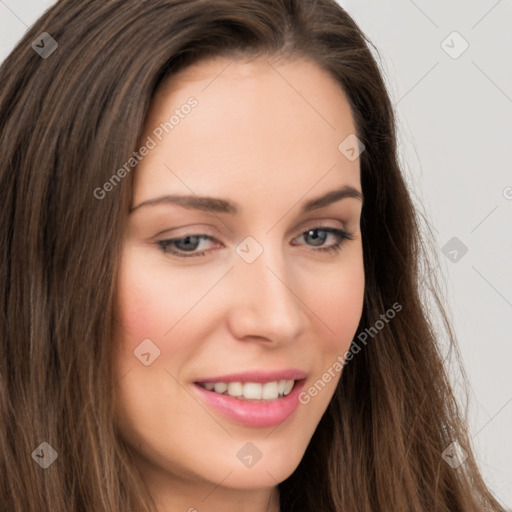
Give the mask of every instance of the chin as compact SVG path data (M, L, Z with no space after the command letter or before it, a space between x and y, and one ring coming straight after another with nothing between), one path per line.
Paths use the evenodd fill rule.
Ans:
M287 444L283 443L281 450L262 440L251 444L250 442L244 443L238 451L241 460L236 456L234 461L227 461L221 472L218 463L213 476L214 481L218 481L219 473L229 474L224 484L237 489L255 489L275 486L288 478L298 466L303 456L306 446L302 449L293 449Z
M253 468L242 468L238 467L232 468L232 473L223 481L222 485L241 490L254 490L264 488L274 487L289 477L294 471L298 464L277 465L272 463L264 464L261 459ZM213 481L217 482L220 474L216 472L213 476Z

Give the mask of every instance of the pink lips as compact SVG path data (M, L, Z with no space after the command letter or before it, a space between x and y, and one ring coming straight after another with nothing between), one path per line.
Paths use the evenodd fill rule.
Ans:
M298 397L303 387L307 373L294 369L280 371L258 371L203 378L196 380L193 386L193 391L213 409L234 422L253 427L270 427L278 425L287 419L297 408L299 404ZM226 395L219 394L201 387L196 383L233 382L254 382L258 383L271 382L281 380L296 380L292 390L289 394L279 399L263 402L256 402L246 401Z
M301 380L307 377L307 373L297 369L285 369L287 370L271 371L256 371L224 375L198 379L194 382L204 383L211 382L223 382L227 383L232 382L251 382L260 383L284 380Z

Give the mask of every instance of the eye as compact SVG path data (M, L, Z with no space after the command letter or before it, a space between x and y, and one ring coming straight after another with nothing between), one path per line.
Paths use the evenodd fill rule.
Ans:
M303 237L307 244L313 247L314 252L322 251L335 252L340 251L345 241L354 239L353 234L336 228L330 227L315 226L302 233L297 239L298 241ZM161 240L156 243L160 250L166 254L171 254L178 257L203 257L208 251L205 250L197 251L203 241L208 241L213 242L217 240L206 234L197 233L195 234L188 234L179 238ZM335 239L334 243L324 247L323 245L331 236Z
M347 232L336 228L318 226L310 229L301 234L299 238L303 238L312 243L313 246L316 247L315 251L321 251L336 252L340 251L344 242L348 240L353 240L354 238L353 234ZM333 236L337 241L333 244L323 247L323 245L329 236Z
M202 241L207 240L213 241L213 238L205 234L189 234L184 237L165 240L158 241L157 244L164 253L169 253L181 257L196 257L204 255L206 251L195 252ZM178 251L169 249L170 246L178 249Z

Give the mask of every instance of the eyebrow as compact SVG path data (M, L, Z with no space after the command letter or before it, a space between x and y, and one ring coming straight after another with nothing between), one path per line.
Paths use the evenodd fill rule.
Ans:
M239 211L238 207L235 203L224 199L204 196L190 195L165 195L144 201L130 210L130 213L143 207L166 204L177 205L189 209L236 215ZM342 188L331 191L319 197L308 200L301 208L301 214L325 207L333 203L346 198L354 198L363 201L362 193L354 187L346 185Z

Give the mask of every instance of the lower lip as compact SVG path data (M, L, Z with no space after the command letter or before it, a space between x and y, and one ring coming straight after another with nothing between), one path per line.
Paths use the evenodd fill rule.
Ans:
M202 399L206 401L208 405L229 419L243 425L254 427L270 427L278 425L287 419L297 408L299 404L298 397L304 385L305 379L295 382L294 387L290 393L282 398L266 402L253 402L241 400L227 395L223 395L207 390L196 384L193 385L194 389L199 393Z

